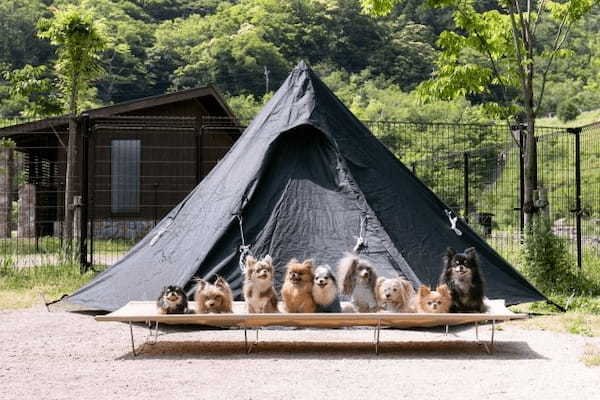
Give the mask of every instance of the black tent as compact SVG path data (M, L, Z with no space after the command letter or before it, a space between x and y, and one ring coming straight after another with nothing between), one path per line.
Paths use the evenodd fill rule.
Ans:
M154 300L165 284L179 284L192 292L194 276L213 280L218 275L225 277L239 296L243 278L238 262L242 228L245 242L256 256L270 254L276 263L277 277L280 284L285 264L290 258L313 258L318 264L327 263L333 266L344 252L353 249L360 235L366 242L361 254L373 262L382 276L404 275L415 285L436 283L441 269L441 257L448 245L460 250L473 246L477 249L488 284L488 298L505 298L508 304L544 300L543 296L462 221L458 221L456 227L462 234L451 229L449 209L421 182L345 107L308 66L301 62L246 130L234 146L205 179L143 239L119 261L66 300L91 308L114 310L133 300Z

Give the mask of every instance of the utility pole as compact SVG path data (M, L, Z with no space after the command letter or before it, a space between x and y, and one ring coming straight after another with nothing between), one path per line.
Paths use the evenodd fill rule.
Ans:
M270 72L267 67L268 66L264 66L264 73L265 77L266 89L265 94L269 92L269 76Z

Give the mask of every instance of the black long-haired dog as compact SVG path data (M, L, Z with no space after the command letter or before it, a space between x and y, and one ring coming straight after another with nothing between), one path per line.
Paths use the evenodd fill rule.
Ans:
M449 247L446 254L443 259L444 264L442 273L439 280L439 285L446 284L450 290L452 298L452 305L449 312L479 313L485 312L485 307L483 302L485 287L485 283L480 270L479 262L475 248L472 247L465 250L464 253L457 253L454 249Z
M184 291L181 287L173 285L163 287L163 288L157 300L157 312L160 314L183 314L188 313L188 302L187 297Z

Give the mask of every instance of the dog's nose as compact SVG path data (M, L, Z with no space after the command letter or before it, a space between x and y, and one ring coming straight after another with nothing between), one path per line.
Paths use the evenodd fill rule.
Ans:
M388 293L384 296L386 296L386 298L390 298L391 296L392 295Z

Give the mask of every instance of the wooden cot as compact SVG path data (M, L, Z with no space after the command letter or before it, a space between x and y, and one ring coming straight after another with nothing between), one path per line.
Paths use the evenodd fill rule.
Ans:
M146 341L149 345L157 342L159 323L166 324L190 324L224 328L236 328L244 330L245 349L249 354L252 349L252 345L248 343L247 330L273 326L316 328L367 327L374 327L374 338L375 352L379 354L379 336L381 327L408 328L424 328L440 326L444 327L447 335L449 326L475 323L477 342L482 344L488 353L492 353L494 349L494 338L496 322L527 318L527 314L516 314L505 308L503 300L493 300L488 303L489 313L446 313L440 314L394 313L385 312L373 313L297 313L247 314L245 302L234 302L234 313L228 314L174 314L166 315L157 313L155 302L149 301L132 301L121 308L109 314L95 316L96 321L129 322L132 350L132 354L136 355L132 324L136 322L155 323L155 332L153 341ZM479 323L490 321L492 325L490 344L479 341L478 328ZM195 305L192 301L189 306L194 309ZM258 329L256 333L258 339Z

